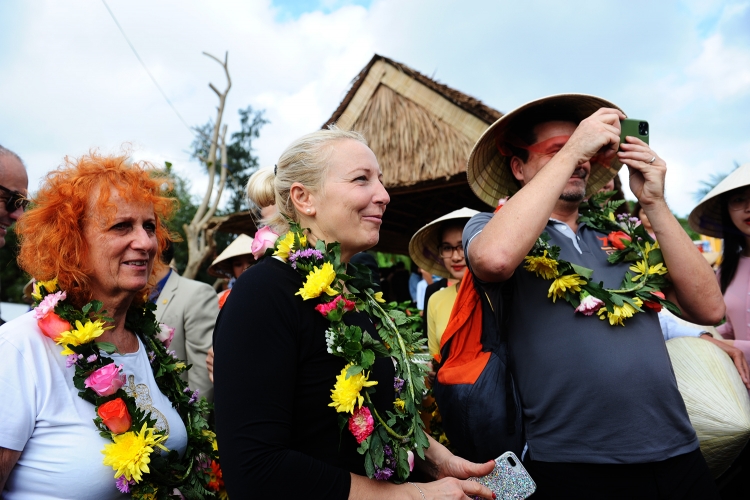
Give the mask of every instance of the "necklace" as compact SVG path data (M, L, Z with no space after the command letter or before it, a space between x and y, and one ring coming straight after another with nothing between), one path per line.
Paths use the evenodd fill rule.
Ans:
M549 235L544 233L539 237L525 259L524 269L552 282L547 295L554 303L558 298L569 302L577 312L590 316L597 314L601 320L608 320L610 324L624 326L624 321L637 313L644 311L643 307L659 311L663 307L680 316L679 308L666 299L662 290L669 285L666 276L668 272L658 245L640 223L638 218L622 215L615 217L614 211L626 201L606 201L614 192L596 194L587 202L580 204L578 221L607 236L608 243L616 250L607 258L610 264L632 262L618 289L605 289L602 282L592 281L593 270L559 259L560 248L549 244Z
M338 412L341 430L347 426L359 444L358 452L363 455L365 470L369 478L404 482L412 469L414 452L424 459L424 451L429 445L419 413L429 356L423 353L424 339L415 331L419 320L397 309L395 303L386 304L381 292L375 292L369 268L341 262L341 244L317 241L314 248L308 245L305 233L299 225L290 221L290 230L276 240L274 247L267 250L266 255L272 255L291 265L304 279L303 287L296 293L304 300L319 299L320 303L314 307L331 322L325 334L328 352L345 359L347 364L336 378L329 405ZM369 372L377 357L391 357L395 362L394 388L396 396L392 408L381 415L372 403L371 394L375 392L377 381L369 381ZM347 326L342 318L353 310L367 313L375 325L379 340L357 326Z
M223 485L217 463L215 435L208 427L209 403L189 388L179 375L189 368L167 349L175 330L157 322L154 315L155 305L147 301L140 305L131 305L126 314L125 329L136 333L146 350L157 386L170 401L185 425L188 439L186 451L181 458L176 450L168 450L164 444L167 438L165 431L156 429L156 420L137 406L135 398L125 391L126 376L108 355L116 351L114 344L96 341L114 320L105 316L102 302L95 300L78 309L66 300L66 292L57 289L57 280L35 282L33 292L35 317L42 332L64 348L61 354L67 356L66 367L75 367L73 381L80 397L95 406L97 417L93 422L102 436L113 441L102 449L103 463L112 467L117 488L137 499L168 499L177 490L187 498L213 497Z

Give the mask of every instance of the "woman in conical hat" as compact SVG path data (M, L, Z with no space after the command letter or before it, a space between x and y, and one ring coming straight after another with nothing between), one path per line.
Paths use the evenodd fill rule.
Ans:
M750 361L750 312L747 305L748 295L750 291L750 162L740 167L729 175L704 197L688 218L690 226L699 233L724 239L723 257L717 275L726 306L726 323L716 328L725 339L731 339L733 345L744 352L746 360Z
M463 228L470 218L479 212L465 207L443 216L429 223L415 233L410 242L409 248L410 256L419 267L434 275L444 278L444 287L425 300L425 323L428 335L429 352L433 356L438 353L442 334L447 324L460 282L466 271L466 264L461 240Z

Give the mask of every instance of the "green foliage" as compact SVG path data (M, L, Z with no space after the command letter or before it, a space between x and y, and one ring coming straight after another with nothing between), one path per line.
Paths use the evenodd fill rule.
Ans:
M17 264L16 258L19 249L17 237L14 230L15 224L7 230L5 238L6 243L4 247L0 248L0 300L7 302L23 303L23 289L30 277L19 268Z
M217 161L221 164L226 164L228 169L227 183L226 188L230 195L229 203L222 213L232 213L248 209L249 205L245 195L245 188L249 178L259 167L258 160L253 151L253 140L258 138L261 127L269 122L264 116L264 110L254 111L251 105L239 110L241 130L231 135L231 141L227 145L227 159L222 159L220 149L217 150ZM208 157L209 145L214 123L210 121L205 124L195 128L199 133L191 145L193 158ZM215 175L220 176L218 168Z

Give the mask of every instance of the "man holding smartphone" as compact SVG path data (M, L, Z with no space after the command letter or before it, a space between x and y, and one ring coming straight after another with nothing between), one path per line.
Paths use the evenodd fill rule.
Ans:
M634 315L621 326L578 313L563 300L548 299L550 282L524 269L524 259L542 233L549 235L549 244L561 247L559 259L594 270L591 282L603 282L605 288L618 288L631 263L610 264L606 259L612 250L606 235L579 221L579 204L613 178L621 163L628 167L631 187L653 225L673 285L662 292L683 311L684 318L702 324L717 324L725 314L723 300L712 271L670 211L664 199L665 162L643 141L632 137L620 146L620 121L626 117L615 105L597 97L574 94L538 99L507 114L489 128L475 146L468 161L468 181L476 194L493 207L500 197L512 195L500 211L475 215L464 229L463 240L468 265L476 277L488 287L503 287L509 300L502 305L512 366L521 401L528 449L525 463L538 488L535 498L718 498L718 493L702 455L674 377L656 313L649 310Z

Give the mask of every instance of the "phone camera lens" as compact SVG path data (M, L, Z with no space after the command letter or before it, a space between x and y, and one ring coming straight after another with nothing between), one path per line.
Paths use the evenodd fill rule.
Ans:
M639 135L646 136L649 134L649 126L648 122L642 121L638 124Z

